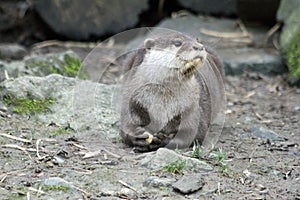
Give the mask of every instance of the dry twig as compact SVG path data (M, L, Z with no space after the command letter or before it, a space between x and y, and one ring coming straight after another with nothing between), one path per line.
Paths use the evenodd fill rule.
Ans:
M219 181L218 184L218 188L217 186L218 190L217 188L218 195L221 195L221 186Z
M85 194L85 195L91 197L89 196L93 196L91 194L84 190L78 187L73 185L75 189Z
M248 37L252 40L253 38L252 34L250 34L245 26L242 22L242 21L239 20L237 23L243 34Z
M30 200L31 198L30 192L28 190L27 192L27 200Z
M103 150L99 150L97 151L89 152L85 153L85 156L84 154L83 159L88 159L89 158L99 156L97 155L101 154L101 151Z
M104 151L108 154L118 159L122 158L121 157L121 156L111 152L106 149L101 149Z
M72 142L68 143L80 149L88 150L87 149L87 148L74 142Z
M85 174L89 175L93 173L91 170L86 170L81 168L75 167L71 167L74 171L80 174Z
M4 76L5 80L9 80L9 76L7 70L4 70Z
M247 45L253 44L253 38L252 34L249 33L244 25L241 21L238 21L237 23L241 31L242 32L236 33L238 32L222 32L205 29L204 28L200 29L200 31L201 33L206 35L215 37L222 38L222 41L227 41L231 42L249 44Z
M45 194L45 192L39 189L33 188L34 187L29 187L28 190L34 192L42 194Z
M269 39L272 35L278 31L281 26L281 23L278 23L274 25L267 33L264 39L264 47L266 47ZM275 44L273 45L277 48Z
M38 158L38 159L42 159L44 158L40 156L39 151L39 145L42 140L44 140L50 142L54 142L57 140L53 139L45 138L41 138L37 140L36 143L36 154Z
M76 47L87 48L85 47L93 48L97 47L98 44L94 43L90 43L74 42L67 42L56 40L47 40L49 41L38 42L40 43L35 43L32 47L33 50L36 49L42 48L50 46L55 46L72 47Z
M20 150L27 154L30 159L32 159L32 158L26 149L17 145L13 144L6 144L1 146L7 148L12 148Z
M4 133L0 133L0 136L9 138L15 140L20 141L26 143L31 143L31 140L29 140L17 137Z
M247 99L251 97L257 93L254 91L249 91L251 92L247 92L249 93L245 96L243 98Z
M162 16L163 12L163 11L165 0L159 0L158 7L158 15L161 16Z
M0 181L0 185L2 183L6 180L7 176L8 175L4 175L1 179Z
M124 186L136 192L137 194L138 192L136 189L125 182L121 180L117 181Z

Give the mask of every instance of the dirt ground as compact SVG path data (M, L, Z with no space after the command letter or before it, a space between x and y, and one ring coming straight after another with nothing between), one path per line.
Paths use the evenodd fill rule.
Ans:
M247 73L236 77L226 77L226 88L227 104L226 119L222 134L212 154L221 150L225 156L223 166L208 154L202 155L200 159L208 163L213 167L213 171L200 173L205 181L202 189L189 195L185 195L173 190L171 186L166 185L158 187L144 185L151 175L163 180L177 180L184 174L180 173L174 174L163 170L152 170L140 165L140 161L150 153L135 153L119 140L107 140L103 138L101 133L91 131L75 133L71 131L60 134L52 134L60 128L52 125L39 123L32 118L11 113L0 109L0 199L6 200L25 199L54 199L58 200L73 199L195 199L300 199L300 88L290 88L284 81L284 75L277 77L268 77L253 73ZM31 13L21 22L14 24L6 23L0 34L0 42L17 42L28 47L38 41L43 41L47 39L57 39L57 36L45 27L35 13ZM255 136L251 133L255 127L262 127L274 131L285 140L279 141ZM79 56L84 58L91 49L80 48ZM61 184L46 185L44 180L59 180ZM39 53L57 52L57 48L43 52L38 48ZM153 20L153 14L147 15ZM8 16L10 22L14 17ZM183 173L193 173L193 171L186 171Z
M282 77L268 77L253 73L246 73L242 76L234 77L226 77L227 114L224 129L213 153L221 149L226 155L224 162L227 166L225 170L208 155L203 155L201 159L213 165L214 171L201 173L205 184L202 189L189 195L184 195L173 190L171 186L157 187L145 186L144 181L152 175L162 179L179 179L183 174L175 174L162 170L154 171L140 165L140 160L145 157L148 153L133 153L132 148L127 147L118 140L114 141L106 140L100 137L101 133L90 132L72 133L54 135L50 133L53 127L45 124L40 124L31 119L0 111L0 193L1 199L300 199L300 134L299 130L300 116L300 90L287 86ZM264 127L275 132L286 140L280 141L256 137L251 134L254 127ZM57 186L45 186L45 181L51 177L59 177L71 184L73 187Z

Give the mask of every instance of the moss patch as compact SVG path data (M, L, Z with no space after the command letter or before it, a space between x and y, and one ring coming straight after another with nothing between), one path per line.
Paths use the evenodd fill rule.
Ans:
M174 174L182 174L184 169L186 168L186 160L179 160L172 162L167 165L163 167L163 170Z
M45 191L69 191L70 189L71 188L66 186L60 185L47 186L45 185L41 188Z
M82 61L78 58L76 57L72 57L68 55L65 55L64 57L65 65L64 63L63 68L64 70L66 75L72 77L78 76L77 75L82 65Z
M50 134L52 135L56 135L69 134L74 132L74 129L73 129L69 126L65 127L62 127L56 130L51 131Z
M33 75L38 76L45 76L51 74L59 74L65 76L71 77L75 77L78 75L82 65L83 64L80 58L75 54L66 52L67 53L61 54L51 54L41 57L33 57L26 60L25 61L25 71L24 73ZM88 77L86 72L82 73L86 78L86 80L89 76Z
M300 33L298 33L293 39L291 43L287 53L288 61L288 65L290 72L291 76L294 77L300 77Z
M50 65L50 69L51 73L64 75L66 76L73 77L77 76L78 72L82 65L82 61L77 57L74 57L70 55L66 54L63 58L63 62L61 62L61 67L59 67L56 65Z
M55 100L51 98L43 99L30 98L20 97L16 97L10 93L3 98L4 103L8 105L9 107L13 109L13 111L17 113L22 114L30 115L38 113L43 113L51 111L50 108L50 106L54 104L56 102Z

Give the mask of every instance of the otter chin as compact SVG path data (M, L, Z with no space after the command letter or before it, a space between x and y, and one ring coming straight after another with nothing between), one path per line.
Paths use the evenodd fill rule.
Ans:
M187 148L195 141L202 142L207 132L212 119L210 95L199 70L212 62L216 64L223 77L223 67L219 58L214 52L205 46L196 39L181 33L176 32L158 35L157 37L146 39L140 49L133 52L126 63L124 67L126 75L122 91L120 134L124 142L140 151L147 151L154 150L160 147L166 147L171 149L180 148Z

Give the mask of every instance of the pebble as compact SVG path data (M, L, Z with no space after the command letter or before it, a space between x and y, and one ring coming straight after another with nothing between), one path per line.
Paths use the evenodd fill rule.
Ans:
M141 161L141 165L144 166L149 167L154 170L162 169L165 166L173 162L175 162L179 160L185 160L186 162L186 166L184 170L193 170L194 172L205 171L211 171L213 170L212 166L201 160L184 156L179 154L172 150L164 148L160 148L154 153L156 154L149 154L142 159Z
M60 163L60 164L65 162L65 160L58 156L54 156L55 161L58 163Z
M172 185L176 180L174 179L164 178L160 178L155 176L151 176L147 178L143 184L145 186L149 186L158 188L163 187L168 187Z
M273 170L272 173L273 175L278 176L282 174L283 173L278 170Z
M266 128L262 127L257 127L257 126L253 128L252 127L251 134L254 135L256 137L264 139L267 139L275 141L283 141L287 140L287 139L281 136L275 132Z
M75 192L75 188L72 183L69 182L59 177L51 177L47 179L45 179L44 184L47 186L64 186L74 190Z
M188 175L183 175L178 181L173 184L172 185L173 189L180 192L181 193L185 194L189 194L199 190L203 187L205 183L203 179L201 174L186 174Z
M123 198L130 199L137 199L138 197L136 192L128 188L124 187L120 190L120 191L118 195Z
M8 109L0 100L0 111L5 112L9 111L8 110Z

